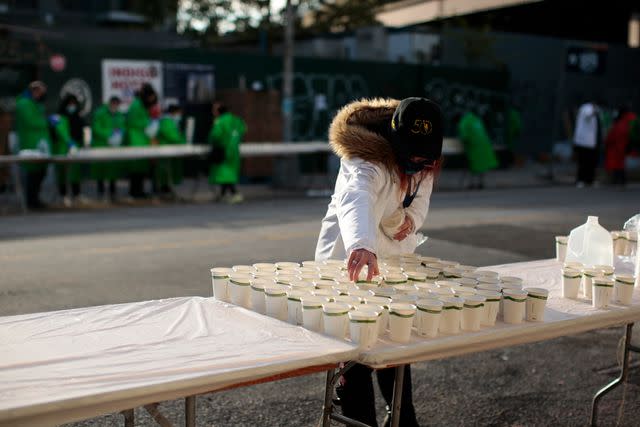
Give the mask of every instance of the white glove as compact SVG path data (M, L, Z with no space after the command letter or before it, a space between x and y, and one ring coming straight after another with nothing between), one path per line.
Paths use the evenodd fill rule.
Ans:
M41 139L38 144L37 147L38 151L39 151L44 155L50 155L50 148L49 144L46 139Z
M112 147L119 147L122 143L122 132L118 130L117 130L112 133L108 140L108 144Z
M145 129L145 134L151 139L155 138L158 132L159 128L159 121L157 120L153 120Z

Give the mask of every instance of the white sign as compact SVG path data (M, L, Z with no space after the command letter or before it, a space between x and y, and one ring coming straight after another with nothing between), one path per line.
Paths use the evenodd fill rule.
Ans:
M102 100L106 103L110 97L115 96L120 98L125 108L132 102L136 92L145 83L150 83L157 93L159 99L162 98L163 81L162 66L162 62L157 61L124 60L112 59L106 59L102 61Z

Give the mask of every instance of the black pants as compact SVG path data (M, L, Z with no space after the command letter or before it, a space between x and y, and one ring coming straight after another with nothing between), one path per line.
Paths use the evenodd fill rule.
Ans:
M616 169L611 172L611 177L613 186L614 185L618 185L622 186L626 185L626 171L623 169Z
M377 426L373 384L371 375L373 370L363 365L357 364L343 375L344 384L338 387L337 392L341 402L342 412L345 416L372 426ZM400 427L414 427L418 425L412 400L412 387L410 366L406 365L405 370L400 417ZM392 408L393 392L395 377L395 368L376 370L377 381L383 397L388 407Z
M37 208L42 207L39 197L42 181L44 180L46 173L46 169L44 170L32 171L26 172L25 177L26 203L28 208Z
M596 148L590 148L575 146L575 152L577 159L578 166L577 171L577 182L582 182L588 185L592 185L594 181L598 158L598 152Z
M129 195L134 198L141 198L145 197L144 188L144 181L147 174L130 174L130 180Z
M80 183L70 183L71 191L73 197L77 197L80 193ZM59 182L58 185L59 194L64 198L67 194L67 189L66 182Z
M102 197L105 193L105 181L101 180L97 180L97 189L98 195ZM109 193L110 197L114 197L116 193L116 181L114 180L109 180L111 181L107 181L109 186Z
M226 195L228 191L232 195L236 194L236 188L235 184L221 184L220 189L220 195L221 197Z

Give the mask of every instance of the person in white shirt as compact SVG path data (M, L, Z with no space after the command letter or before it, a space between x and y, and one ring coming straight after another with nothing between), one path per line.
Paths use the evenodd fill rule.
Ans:
M329 139L334 151L342 159L334 192L322 225L316 249L316 260L348 258L348 273L351 280L364 279L364 267L367 281L379 273L378 259L414 252L419 242L416 233L424 223L428 210L433 184L441 163L443 132L442 112L437 104L425 98L408 98L401 101L390 99L361 100L347 105L338 112L329 129ZM369 425L376 426L373 388L370 368L357 364L343 375L343 383L337 390L344 415ZM400 426L418 426L412 401L410 367L406 368ZM383 397L391 408L395 369L377 370L378 381Z
M577 171L576 184L578 187L591 186L594 182L595 175L598 159L598 150L600 143L600 128L599 109L597 104L589 102L581 105L577 114L574 135L574 150L578 164Z

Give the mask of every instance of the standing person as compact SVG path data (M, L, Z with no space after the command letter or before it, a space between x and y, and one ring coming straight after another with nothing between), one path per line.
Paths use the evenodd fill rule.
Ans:
M182 109L179 105L173 104L167 107L166 114L160 119L157 137L158 145L181 145L186 144L185 137L179 128L182 121ZM155 181L157 189L162 194L170 193L170 185L175 185L182 182L183 170L183 163L182 159L162 159L157 162L155 170Z
M143 147L150 146L152 142L156 137L159 125L157 120L152 120L150 113L152 109L157 108L158 98L156 92L150 84L144 83L129 108L126 117L126 141L127 145L137 147ZM149 160L136 160L129 161L127 167L129 171L130 183L129 195L133 198L143 198L147 197L144 191L144 186L145 180L149 175L151 169Z
M457 127L458 136L464 147L469 169L471 173L471 182L469 186L470 189L482 189L484 186L484 175L487 171L497 168L498 162L491 141L481 118L472 112L468 112L460 118Z
M116 95L110 98L108 103L101 106L94 112L92 126L92 139L91 144L92 148L102 149L113 147L120 147L123 142L123 138L125 127L125 120L124 115L120 111L121 100ZM122 173L122 162L112 161L107 162L97 162L91 165L91 175L92 179L96 180L98 196L102 201L114 202L116 195L116 184ZM108 196L106 196L105 185L108 185Z
M636 119L636 115L626 107L621 107L618 111L617 116L610 129L605 140L605 168L611 177L612 184L622 186L626 185L625 161L627 152L629 151L630 141L630 131L631 123Z
M47 92L47 87L42 81L33 81L28 87L16 100L15 119L16 131L20 150L38 150L46 154L50 154L51 146L48 123L43 103ZM31 163L23 163L22 167L25 174L26 205L30 209L41 209L45 207L39 198L40 188L46 174L47 164Z
M82 140L84 122L78 113L79 109L79 103L77 98L73 95L69 94L64 97L59 106L58 113L50 117L50 123L52 127L52 133L53 147L52 151L54 155L66 155L77 150ZM68 207L73 205L75 201L80 199L81 169L80 165L76 164L56 164L56 174L59 193L63 200L64 205ZM71 195L67 195L67 184L69 183L71 187Z
M441 111L438 105L426 98L408 98L401 101L390 99L361 100L347 105L338 112L328 130L331 147L342 160L333 196L323 219L315 254L316 260L348 258L348 271L350 280L356 280L366 265L368 280L379 273L378 262L380 258L414 252L418 244L417 230L422 226L427 215L434 179L438 172L441 158L443 133ZM377 426L371 369L363 365L356 365L344 374L343 383L337 390L344 415L372 426ZM400 425L407 427L418 426L412 401L410 366L406 367ZM387 405L391 408L395 373L393 368L376 371L379 386ZM383 230L384 220L399 215L405 218L396 230Z
M578 165L577 169L576 186L580 188L593 185L598 161L598 149L600 144L601 126L599 114L599 108L596 103L588 102L581 105L577 114L574 135L574 150L577 160Z
M232 204L243 202L244 197L236 189L236 185L239 180L241 165L239 146L243 137L247 130L245 122L239 117L231 113L226 106L219 102L215 102L212 109L214 120L213 125L208 137L208 143L212 145L212 150L218 153L219 158L215 160L218 163L213 164L210 169L209 182L211 185L220 184L220 192L216 200L226 200Z

